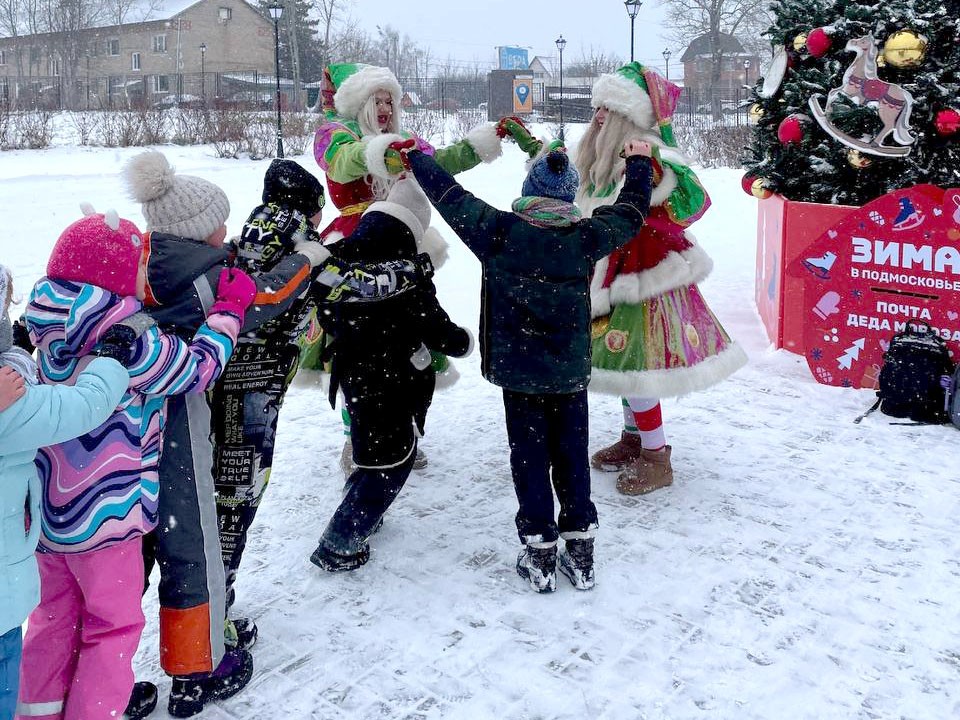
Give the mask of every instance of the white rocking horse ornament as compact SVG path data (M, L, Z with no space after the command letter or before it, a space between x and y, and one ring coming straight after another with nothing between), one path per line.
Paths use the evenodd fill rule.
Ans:
M844 145L872 155L891 157L903 157L909 153L916 138L911 132L909 121L914 98L908 91L899 85L880 80L877 75L877 47L872 34L847 41L846 49L856 53L856 57L844 73L842 86L829 91L824 108L819 105L819 95L810 96L808 103L814 117L825 131ZM831 124L827 114L838 95L844 95L857 104L875 106L883 127L877 135L868 141L860 140L844 133ZM897 145L882 145L883 141L892 136Z

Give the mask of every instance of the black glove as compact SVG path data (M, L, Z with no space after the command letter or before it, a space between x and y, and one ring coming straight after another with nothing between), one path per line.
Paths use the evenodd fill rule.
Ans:
M126 367L131 363L133 355L133 347L137 340L138 335L135 329L119 322L108 329L94 350L95 354L102 357L109 357L116 360Z
M12 333L14 345L21 348L30 354L33 354L35 348L30 339L28 330L24 322L17 320L12 323Z
M433 277L435 273L435 269L429 254L424 252L417 255L414 260L414 263L418 273L418 280L427 280Z

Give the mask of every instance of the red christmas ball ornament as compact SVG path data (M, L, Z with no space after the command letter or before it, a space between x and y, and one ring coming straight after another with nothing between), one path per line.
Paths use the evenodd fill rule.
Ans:
M816 58L824 56L830 49L832 45L832 40L823 28L816 28L808 34L806 42L806 48L810 55Z
M937 112L934 119L934 125L937 132L941 137L948 137L957 133L960 128L960 111L952 108L948 108Z
M741 186L744 192L749 195L752 195L752 184L755 178L748 174L743 174L741 181Z
M783 119L777 128L777 136L782 145L798 145L803 140L807 118L805 115L797 114L792 114Z

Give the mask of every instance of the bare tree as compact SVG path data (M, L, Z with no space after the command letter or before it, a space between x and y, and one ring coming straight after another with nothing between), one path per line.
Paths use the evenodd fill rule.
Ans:
M623 59L616 55L610 53L602 48L598 49L591 45L588 49L581 47L580 56L572 62L567 64L564 70L565 76L574 77L586 77L590 78L614 71L624 63Z
M685 47L696 38L708 35L711 52L711 104L714 117L718 119L721 115L720 98L718 92L725 49L721 36L725 34L740 38L755 30L755 19L765 12L768 0L661 0L668 10L667 26L669 30L668 37L678 46Z
M345 33L350 34L352 29L349 17L345 17L348 13L348 8L351 0L313 0L313 8L317 12L320 22L319 32L322 44L322 66L327 66L336 55L333 51L337 44L336 33L338 26L345 28Z

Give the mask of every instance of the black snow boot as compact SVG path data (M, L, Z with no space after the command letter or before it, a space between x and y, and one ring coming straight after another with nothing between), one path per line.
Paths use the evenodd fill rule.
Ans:
M258 628L254 621L250 618L241 617L232 619L228 618L225 624L225 646L229 649L233 649L238 648L243 650L247 650L253 647L256 642L258 635Z
M158 702L158 689L156 685L150 682L143 681L135 683L127 706L123 716L123 720L141 720L151 714L155 708Z
M556 544L541 548L526 545L517 558L517 571L519 576L527 580L535 591L539 593L546 593L553 592L556 587L556 574L557 552Z
M570 581L577 590L591 590L595 584L593 550L594 552L594 538L587 539L574 539L566 540L565 549L559 555L559 569Z
M230 698L235 695L249 683L253 674L253 659L248 650L232 649L227 651L217 668L213 673L173 677L168 707L169 714L178 718L188 718L200 713L208 702Z
M364 543L357 553L341 553L331 549L321 542L311 555L310 560L313 564L329 572L351 571L360 567L368 562L370 555L369 545Z

